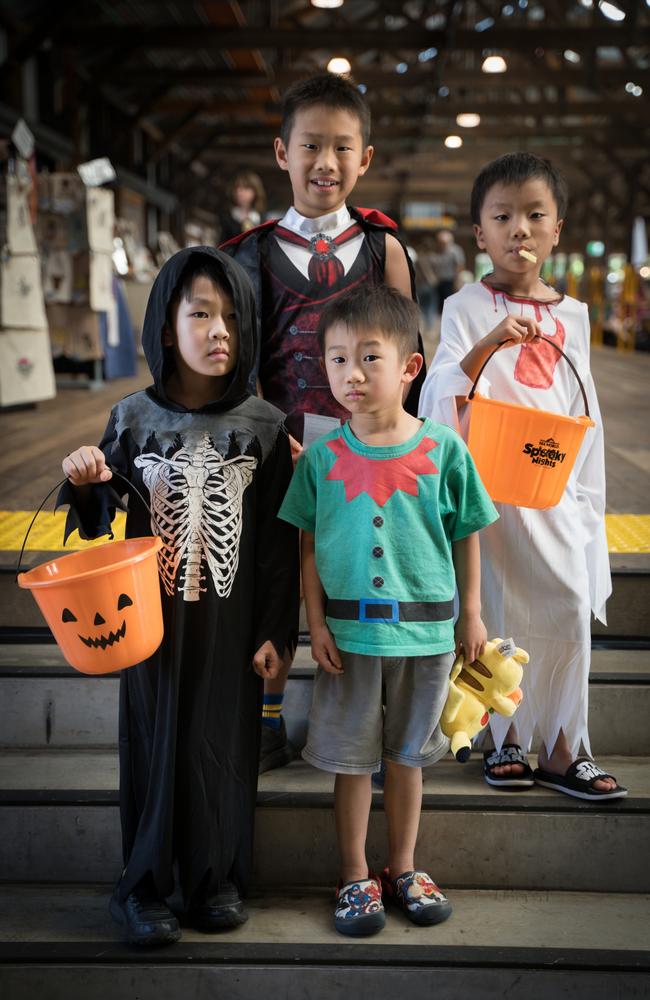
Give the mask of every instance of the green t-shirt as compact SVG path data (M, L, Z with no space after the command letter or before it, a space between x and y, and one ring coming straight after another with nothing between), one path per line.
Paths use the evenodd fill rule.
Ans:
M301 456L278 516L315 535L315 556L318 573L329 602L327 621L340 649L371 655L412 656L449 652L454 648L453 609L455 582L451 543L495 521L498 515L480 479L466 445L454 430L426 419L414 436L398 446L372 447L359 442L347 424L318 439Z

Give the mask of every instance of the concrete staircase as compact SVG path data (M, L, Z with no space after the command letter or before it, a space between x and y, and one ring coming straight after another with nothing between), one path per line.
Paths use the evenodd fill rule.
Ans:
M239 930L212 937L187 929L180 944L164 951L141 952L125 947L107 912L108 894L120 868L116 746L117 677L88 678L69 670L53 644L0 644L0 897L0 995L11 1000L40 996L54 1000L78 993L88 1000L111 997L165 1000L181 996L247 998L264 989L285 998L347 997L353 990L374 995L380 1000L418 995L439 997L614 998L650 996L650 770L650 622L650 576L631 572L617 575L608 638L595 631L592 667L590 723L594 753L631 791L626 799L594 806L539 788L523 794L498 792L483 783L479 755L463 766L449 758L427 771L418 860L449 892L455 911L449 922L431 929L414 928L401 914L389 914L386 930L375 938L350 942L333 932L331 912L337 865L332 812L332 778L299 761L260 778L258 801L256 893L250 901L251 920ZM300 747L304 739L313 672L307 647L301 647L285 701L291 739ZM375 869L383 867L384 824L380 792L375 792L369 839L369 856Z

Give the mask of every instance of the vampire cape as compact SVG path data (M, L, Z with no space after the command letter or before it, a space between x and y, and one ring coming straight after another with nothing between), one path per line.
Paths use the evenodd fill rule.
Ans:
M207 246L180 251L164 265L152 289L144 321L143 347L155 384L122 400L114 407L100 447L111 467L130 479L149 501L153 519L133 491L129 492L126 537L158 534L163 541L159 564L165 631L162 645L151 658L121 674L119 739L121 816L125 867L117 890L122 900L143 878L152 877L159 895L166 898L174 888L173 865L177 861L180 884L187 904L229 879L245 894L252 867L253 818L256 798L262 683L252 669L252 656L264 641L271 640L279 654L295 644L298 606L296 533L275 517L291 476L290 450L281 412L247 392L246 383L256 352L256 321L253 291L243 270L226 255ZM163 387L174 359L161 340L171 300L186 263L197 254L215 262L232 294L238 321L239 357L224 396L192 412L169 399ZM88 539L106 534L125 488L121 479L92 487L91 499L81 508L74 488L66 484L57 502L71 504L65 535L75 527Z

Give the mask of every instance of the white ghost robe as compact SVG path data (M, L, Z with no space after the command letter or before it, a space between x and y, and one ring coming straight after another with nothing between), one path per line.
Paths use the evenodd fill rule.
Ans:
M523 699L515 718L519 741L529 751L536 727L547 749L552 749L562 728L575 757L581 745L591 754L588 730L588 682L590 663L590 611L606 625L605 603L612 590L605 526L605 480L603 426L589 363L590 332L587 306L566 295L554 304L509 296L482 282L470 284L446 300L442 318L441 341L423 387L420 402L420 414L456 428L467 439L472 403L457 408L456 397L466 396L473 385L459 365L468 352L508 314L529 316L541 324L542 331L563 349L577 369L584 386L595 428L588 428L561 501L554 507L543 511L497 503L500 519L480 532L482 613L489 637L511 637L531 655L522 680ZM477 387L482 396L567 415L583 415L584 405L578 382L566 361L548 344L541 343L501 349L486 366ZM500 749L512 720L493 713L490 723L496 746Z

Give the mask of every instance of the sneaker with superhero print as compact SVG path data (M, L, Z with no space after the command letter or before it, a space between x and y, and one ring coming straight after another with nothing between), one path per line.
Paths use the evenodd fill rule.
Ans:
M353 881L338 886L334 919L336 931L349 936L367 936L379 932L385 925L385 915L382 900L382 892L380 880L376 877L371 876L366 879Z
M444 921L451 915L452 907L445 895L427 874L421 871L407 871L391 880L389 871L386 867L382 873L382 886L384 898L400 907L411 921L418 925L433 925Z

